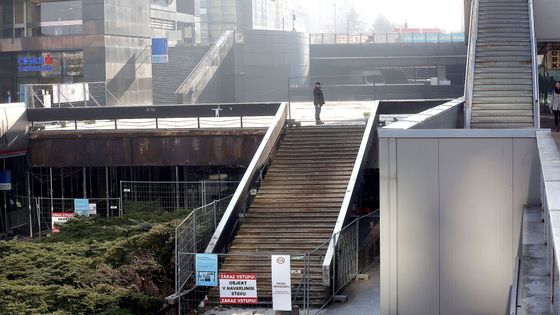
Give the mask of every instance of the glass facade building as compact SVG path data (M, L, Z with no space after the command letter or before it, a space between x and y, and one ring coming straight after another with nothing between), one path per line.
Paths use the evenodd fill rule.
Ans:
M15 38L28 37L78 35L82 34L83 15L82 10L82 0L60 0L56 1L36 0L0 0L0 23L1 27L0 38Z

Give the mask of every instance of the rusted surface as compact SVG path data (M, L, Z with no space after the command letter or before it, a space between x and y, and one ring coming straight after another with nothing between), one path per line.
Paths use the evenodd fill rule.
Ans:
M92 131L82 132L35 132L31 133L28 153L30 162L33 167L85 167L108 166L235 166L244 167L249 164L261 141L267 129L244 129L206 130L154 131Z

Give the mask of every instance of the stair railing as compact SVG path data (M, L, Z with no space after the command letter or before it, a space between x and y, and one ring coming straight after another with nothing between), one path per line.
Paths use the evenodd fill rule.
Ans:
M472 0L471 5L470 24L468 42L468 52L466 68L465 93L465 128L470 130L472 118L472 112L474 88L475 71L476 49L478 36L479 4L479 0Z
M322 265L322 279L323 285L328 286L332 285L331 280L332 278L331 273L335 272L333 266L335 263L335 253L340 234L346 222L350 215L357 198L360 184L360 180L363 176L363 172L368 161L368 158L371 153L371 148L376 137L378 118L377 113L379 102L375 102L375 106L370 115L366 127L356 159L349 182L331 239Z
M232 30L228 30L221 34L217 41L212 46L201 60L175 92L178 96L182 94L182 103L188 103L193 104L197 102L202 93L209 83L233 47L236 38L235 34L236 32Z
M228 245L235 229L237 227L239 218L247 208L247 198L252 194L251 190L255 188L254 183L258 181L262 176L262 171L270 160L270 158L280 139L285 128L288 116L288 108L287 103L282 103L272 123L262 141L233 196L206 250L207 254L216 253L220 253L224 251Z
M534 128L539 129L540 127L540 114L539 95L538 72L538 65L537 44L535 28L535 20L534 7L533 0L528 0L529 12L530 35L531 39L531 45L532 67L532 74L533 106Z

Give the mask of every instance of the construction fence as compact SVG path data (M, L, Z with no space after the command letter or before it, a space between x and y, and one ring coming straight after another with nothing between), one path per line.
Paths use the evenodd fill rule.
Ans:
M121 181L120 185L121 199L122 205L121 214L125 214L131 211L148 211L156 209L160 211L174 212L174 211L195 209L209 204L216 200L220 200L233 194L238 186L238 182L234 181L196 181L198 182L184 181L154 182L147 181Z
M209 255L203 254L212 234L198 242L198 232L190 234L191 238L183 237L188 243L197 245L184 246L180 242L176 248L177 271L177 293L179 314L194 314L219 310L219 314L238 314L242 308L258 308L269 309L273 306L272 279L273 255L290 256L290 289L292 309L303 314L317 314L322 310L353 281L361 274L366 273L378 263L379 255L379 211L355 219L336 235L313 250L305 253L294 252L286 253L275 251L266 252L260 251L250 251ZM220 280L233 276L241 276L252 279L247 282L248 287L255 289L241 293L251 298L238 300L225 297L231 292L224 292L224 286L220 285ZM216 262L216 271L201 270L200 263L197 267L197 260L213 258ZM181 226L177 228L177 240L181 240L181 234L188 235L187 231L197 231L198 224L191 219L189 227L185 229ZM330 249L333 253L331 262L326 262L325 257ZM200 285L200 281L215 282L208 286Z
M84 199L36 197L32 199L31 209L32 207L32 213L35 213L34 218L37 222L33 222L34 230L40 235L45 231L49 233L56 232L55 224L61 224L65 221L74 216L81 209L76 209L76 200L80 200L87 202L88 216L104 217L109 218L119 216L120 212L120 198L92 198Z

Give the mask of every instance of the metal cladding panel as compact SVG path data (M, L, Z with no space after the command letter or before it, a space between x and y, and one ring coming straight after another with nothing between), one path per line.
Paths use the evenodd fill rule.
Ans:
M513 233L512 226L513 220L512 161L513 139L440 139L439 173L440 201L440 288L440 314L470 315L474 314L505 315L508 302L509 288L512 282L514 254L512 241Z
M397 231L399 245L397 251L398 260L397 264L398 280L397 286L398 294L398 313L403 315L426 314L437 314L439 310L439 296L433 292L439 292L439 224L439 216L438 205L439 201L438 188L438 139L397 139L397 173L398 183L397 194L399 198L397 214L398 218ZM416 250L420 248L423 250L421 256ZM418 167L419 163L423 167Z
M540 192L539 178L540 170L534 131L496 130L431 130L389 131L383 130L380 134L379 144L381 223L381 314L505 314L508 302L509 289L513 279L514 260L517 253L522 209L527 205L538 204Z

